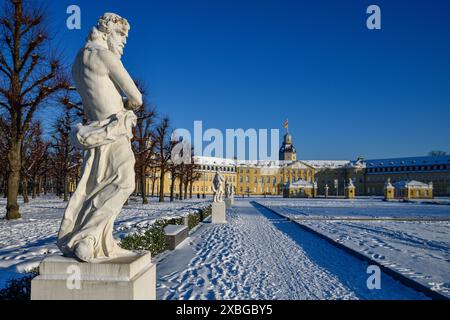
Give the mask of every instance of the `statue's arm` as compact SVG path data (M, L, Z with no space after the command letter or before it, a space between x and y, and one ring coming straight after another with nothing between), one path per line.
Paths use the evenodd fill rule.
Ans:
M128 108L133 109L140 107L143 103L142 99L142 95L135 83L123 65L120 59L113 54L107 51L103 51L102 54L103 55L102 59L109 72L111 78L120 88L126 96L128 100Z

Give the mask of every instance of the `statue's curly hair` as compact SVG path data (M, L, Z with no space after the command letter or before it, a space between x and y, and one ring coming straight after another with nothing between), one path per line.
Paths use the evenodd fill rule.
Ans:
M107 39L108 35L113 30L119 31L127 35L130 29L130 26L127 20L114 13L106 13L100 17L97 23L97 26L92 28L92 30L89 36L89 40L93 40L97 39L101 37L105 40Z

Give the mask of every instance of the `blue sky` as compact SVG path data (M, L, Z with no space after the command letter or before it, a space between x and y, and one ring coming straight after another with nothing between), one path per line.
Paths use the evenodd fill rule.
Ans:
M370 1L197 0L183 1L81 0L47 0L55 38L54 42L70 63L99 16L106 12L115 12L128 19L131 28L123 62L133 77L144 81L149 90L148 100L162 113L169 115L175 127L193 129L193 120L202 120L204 128L281 128L285 118L289 118L290 128L300 159L354 159L359 155L370 158L425 155L428 151L436 149L450 151L450 2L442 0L428 1ZM82 30L66 29L66 7L71 4L80 5L82 15ZM366 9L372 3L381 7L382 29L373 31L366 29Z

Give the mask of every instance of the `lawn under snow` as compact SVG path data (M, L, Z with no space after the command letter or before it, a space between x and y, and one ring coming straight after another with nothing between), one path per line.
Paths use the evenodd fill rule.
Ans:
M413 203L385 202L380 199L370 199L342 200L330 199L280 199L262 200L258 202L285 216L295 219L298 223L303 224L332 239L377 261L382 264L399 272L408 277L450 297L450 206Z
M60 252L56 245L56 237L66 205L62 200L53 196L45 196L32 200L27 204L20 203L21 219L10 221L3 219L5 213L6 199L0 199L0 246L0 288L4 287L6 281L11 278L20 276L38 266L40 261L48 255ZM127 234L137 232L142 229L146 229L159 218L183 216L209 205L208 200L200 199L192 199L180 201L160 203L153 199L149 198L150 204L144 205L140 202L140 198L130 200L128 205L123 208L115 223L115 238L121 238Z

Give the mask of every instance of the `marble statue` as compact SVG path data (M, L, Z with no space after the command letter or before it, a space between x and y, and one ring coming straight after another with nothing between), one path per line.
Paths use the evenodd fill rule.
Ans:
M230 191L231 185L227 179L225 182L225 198L230 198L231 196L231 189Z
M348 187L354 187L353 180L350 178L348 182L347 188Z
M391 182L391 180L392 179L388 178L385 184L385 188L393 188L393 186Z
M219 172L220 171L216 171L213 181L213 189L214 193L213 202L217 203L218 202L223 202L224 190L224 183L225 179L224 178Z
M89 123L85 125L78 124L72 131L72 137L76 146L84 150L84 155L81 179L66 208L59 232L57 244L65 256L76 258L82 261L95 263L136 254L119 247L112 235L114 222L124 204L135 188L134 157L131 147L132 129L136 122L136 116L132 110L142 105L142 95L122 63L121 58L130 27L126 19L112 13L105 13L92 30L84 46L77 55L72 69L72 73L76 88L81 97L84 111Z

